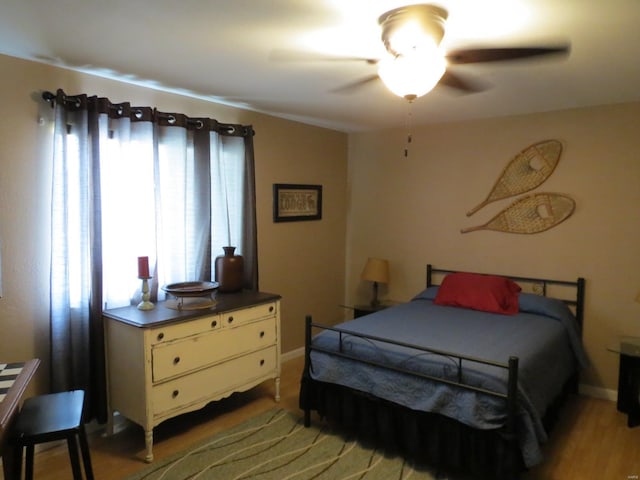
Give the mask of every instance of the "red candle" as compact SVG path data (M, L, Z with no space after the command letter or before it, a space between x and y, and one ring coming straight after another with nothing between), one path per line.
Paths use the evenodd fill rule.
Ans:
M149 267L148 256L141 256L143 257L138 257L138 277L141 278L148 278L150 277L149 272Z

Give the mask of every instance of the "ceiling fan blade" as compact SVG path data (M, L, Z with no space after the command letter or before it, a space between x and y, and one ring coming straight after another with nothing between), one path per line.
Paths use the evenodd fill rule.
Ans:
M452 71L447 70L437 84L453 88L463 93L475 93L483 91L487 89L487 85L483 84L476 80L472 80L451 72Z
M553 54L567 54L570 48L567 44L562 46L548 47L516 47L494 48L476 48L452 50L447 52L446 58L450 64L463 64L489 62L512 60L534 57Z
M353 82L342 86L335 89L331 90L332 93L342 93L340 94L350 93L363 86L379 79L379 76L376 74L375 74L365 77Z
M302 62L325 61L335 62L350 61L358 61L365 62L369 64L375 64L379 62L379 59L360 57L350 57L334 56L321 53L297 50L281 49L271 50L269 57L270 61L289 62Z

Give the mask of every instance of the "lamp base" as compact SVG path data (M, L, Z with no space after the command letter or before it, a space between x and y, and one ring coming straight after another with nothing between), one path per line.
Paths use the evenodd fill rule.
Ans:
M376 308L380 305L380 303L378 299L378 282L373 282L373 297L370 303L371 307Z

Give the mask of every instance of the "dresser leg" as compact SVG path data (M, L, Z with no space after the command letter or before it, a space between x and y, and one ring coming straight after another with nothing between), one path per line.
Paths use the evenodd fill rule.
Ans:
M278 402L280 401L280 377L276 377L275 380L275 401Z
M145 439L146 451L145 462L150 463L153 461L153 454L152 450L153 446L153 429L147 429L149 430L145 430Z

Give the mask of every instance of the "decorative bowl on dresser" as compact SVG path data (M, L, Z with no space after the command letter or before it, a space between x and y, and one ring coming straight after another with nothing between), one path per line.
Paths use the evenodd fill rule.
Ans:
M243 291L237 293L217 294L214 307L202 310L179 310L168 308L166 302L159 302L154 310L142 311L133 306L110 309L103 312L104 319L109 411L108 432L113 434L113 413L117 412L143 427L145 432L146 462L153 461L153 428L169 418L204 407L208 403L251 388L268 379L275 379L275 400L279 402L280 364L280 295L259 292Z

